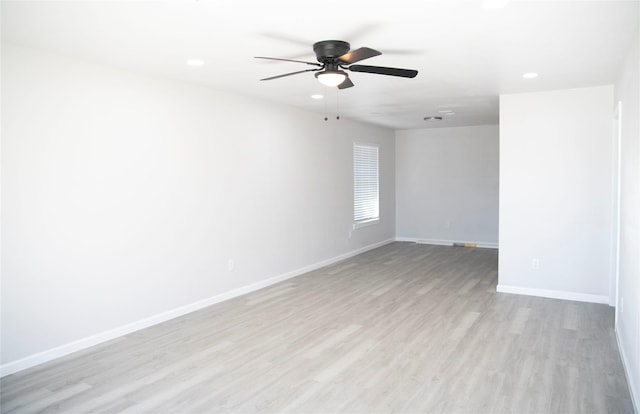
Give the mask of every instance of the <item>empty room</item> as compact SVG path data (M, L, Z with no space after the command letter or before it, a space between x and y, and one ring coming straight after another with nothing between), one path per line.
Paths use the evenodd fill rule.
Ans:
M638 413L640 409L640 1L532 1L500 0L361 2L311 2L239 0L61 1L1 1L1 136L0 413Z

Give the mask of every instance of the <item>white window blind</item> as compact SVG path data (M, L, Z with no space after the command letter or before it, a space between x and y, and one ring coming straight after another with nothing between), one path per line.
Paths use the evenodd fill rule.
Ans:
M378 157L379 149L377 145L355 143L353 149L354 202L354 222L358 223L375 220L379 219L379 191L378 168Z

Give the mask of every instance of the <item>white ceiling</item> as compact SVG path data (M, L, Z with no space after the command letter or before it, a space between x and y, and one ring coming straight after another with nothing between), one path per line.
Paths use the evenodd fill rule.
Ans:
M2 41L46 50L148 74L212 86L216 88L330 114L398 129L489 124L498 123L498 94L592 86L614 83L631 42L638 41L640 1L512 1L503 9L484 9L481 0L453 1L428 1L404 0L368 2L324 0L315 2L276 0L182 0L178 1L2 1ZM312 43L328 39L346 40L355 48L365 46L382 51L382 55L363 61L358 64L418 69L419 75L413 79L353 72L349 74L356 87L340 91L322 86L310 72L260 83L259 78L310 68L304 64L256 60L255 55L314 61ZM425 122L423 118L449 109L457 113L438 122ZM185 64L188 58L200 58L206 62L204 66L192 67ZM522 73L534 71L540 75L536 80L522 79ZM325 100L312 100L310 94L323 93Z

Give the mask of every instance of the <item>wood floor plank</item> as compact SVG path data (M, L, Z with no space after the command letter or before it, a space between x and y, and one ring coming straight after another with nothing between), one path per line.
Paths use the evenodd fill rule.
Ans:
M497 293L497 250L402 243L393 243L346 260L77 353L3 378L0 382L1 413L241 413L420 413L629 413L633 410L613 330L613 311L609 306Z

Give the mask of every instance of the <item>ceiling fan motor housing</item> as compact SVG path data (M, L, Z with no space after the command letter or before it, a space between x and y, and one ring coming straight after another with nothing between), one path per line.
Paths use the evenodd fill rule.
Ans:
M313 45L313 49L316 55L318 61L322 63L326 63L330 62L343 55L350 51L350 45L348 42L336 40L327 40L318 42Z

